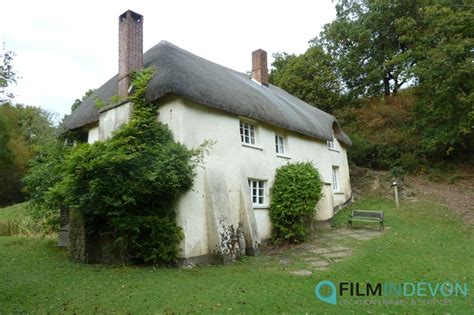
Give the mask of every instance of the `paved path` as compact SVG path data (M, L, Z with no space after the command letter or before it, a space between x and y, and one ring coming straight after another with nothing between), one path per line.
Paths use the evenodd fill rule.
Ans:
M327 228L315 234L311 240L307 243L301 244L296 246L283 248L272 248L266 254L278 256L281 265L288 269L291 274L302 276L306 276L310 275L314 272L322 271L328 269L330 265L338 262L352 255L352 250L344 244L348 241L366 241L377 237L383 235L383 232L366 229L350 229L346 228L332 229ZM301 261L306 269L298 269L297 266L301 268Z

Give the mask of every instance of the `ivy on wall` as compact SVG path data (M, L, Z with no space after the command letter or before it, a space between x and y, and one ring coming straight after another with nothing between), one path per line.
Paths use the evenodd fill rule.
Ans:
M129 99L133 104L133 111L130 121L114 132L111 138L91 144L86 143L78 144L66 155L60 176L61 180L48 188L50 196L81 216L86 234L98 238L105 235L110 239L115 251L120 253L122 260L137 263L168 264L174 262L179 256L179 244L183 237L182 231L176 222L175 204L179 197L192 188L196 166L202 162L203 156L208 147L208 141L195 149L188 149L183 145L174 141L172 133L168 127L157 120L157 106L145 99L148 83L155 74L155 69L148 68L133 75L133 89Z

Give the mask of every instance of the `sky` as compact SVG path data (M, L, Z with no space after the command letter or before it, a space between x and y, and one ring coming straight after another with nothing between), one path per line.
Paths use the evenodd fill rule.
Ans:
M166 1L120 0L101 1L97 0L65 1L46 0L40 1L13 0L2 3L2 15L0 19L0 44L4 43L6 50L15 52L14 69L21 78L9 90L16 95L14 99L16 103L39 106L60 117L69 113L71 104L89 89L98 88L118 71L118 16L129 9L144 15L144 52L162 40L166 40L201 57L238 71L245 72L251 70L251 52L260 48L268 51L269 67L274 59L270 56L275 52L302 53L308 48L308 41L318 35L324 25L335 18L335 3L331 0L241 0L237 1L209 0L170 0Z

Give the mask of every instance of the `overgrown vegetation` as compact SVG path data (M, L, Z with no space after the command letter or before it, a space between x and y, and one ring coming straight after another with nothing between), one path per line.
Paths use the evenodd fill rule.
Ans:
M56 222L60 207L67 207L78 212L83 219L86 231L89 235L111 235L114 248L124 254L126 260L138 263L169 263L177 259L179 252L178 246L183 236L181 228L177 226L174 205L177 199L192 187L195 167L201 162L206 145L190 151L183 145L173 141L173 136L168 127L157 121L157 106L144 100L148 83L154 74L154 69L148 68L136 74L133 79L133 91L129 99L133 104L133 112L130 122L118 129L110 139L89 144L83 143L78 144L63 157L64 148L52 146L34 161L31 171L26 180L31 190L32 206L37 208L37 212L47 216L51 213L52 222ZM49 169L57 172L57 177L53 176L46 182L38 182Z
M472 91L474 84L474 65L472 48L474 44L474 9L469 1L454 0L415 1L363 0L349 1L341 0L336 3L336 19L325 26L323 31L310 42L310 46L304 54L297 56L285 53L277 53L270 78L272 82L284 88L307 102L333 114L342 121L342 125L354 142L351 155L351 161L362 166L383 169L396 168L405 172L420 172L433 165L467 161L472 163L474 143L474 98Z
M41 224L33 218L28 210L28 202L16 204L5 208L0 208L0 236L13 236L36 237L43 237L44 235Z
M43 234L50 234L59 231L60 215L60 209L63 204L63 199L52 188L62 180L64 176L64 165L67 153L71 150L72 146L67 144L63 138L49 140L39 146L37 154L29 161L29 170L22 180L25 185L25 191L28 195L29 203L28 207L32 217L40 224Z
M301 242L305 240L309 232L307 228L313 214L317 203L322 195L322 182L318 172L310 162L300 163L288 164L277 169L274 184L271 190L270 218L273 226L273 239L278 242L282 241L297 242Z

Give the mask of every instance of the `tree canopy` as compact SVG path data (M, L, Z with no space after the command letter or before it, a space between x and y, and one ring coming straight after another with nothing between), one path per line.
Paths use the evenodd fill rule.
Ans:
M23 199L21 179L27 170L28 162L36 152L39 145L53 138L55 129L52 122L50 113L37 107L20 105L22 104L13 105L6 103L0 106L0 206L22 201Z
M330 112L341 106L343 99L341 85L334 70L335 65L334 60L330 54L326 53L320 45L314 44L305 53L298 56L292 55L285 53L278 53L274 55L275 59L270 77L272 83L281 87L287 91L308 103L321 109Z
M3 50L0 54L0 104L5 103L8 99L13 98L13 94L7 91L8 86L12 84L12 83L16 83L17 75L13 67L13 59L15 55L14 52L5 50L5 44Z
M407 136L405 143L412 143L412 139L418 139L416 154L407 152L420 160L440 159L444 160L454 155L468 155L474 151L474 98L472 91L474 76L474 8L469 0L339 0L336 5L336 19L325 26L321 33L310 41L310 46L304 54L298 56L285 53L276 55L271 74L272 83L280 86L314 106L338 115L344 119L359 112L348 112L362 106L374 106L378 101L381 106L404 103L402 111L411 119L398 125L404 129L394 136L398 140L400 133ZM400 101L388 99L398 96L400 89L409 89ZM367 142L366 138L360 139L355 144ZM365 129L365 126L353 126L357 130ZM383 113L378 119L385 117Z

